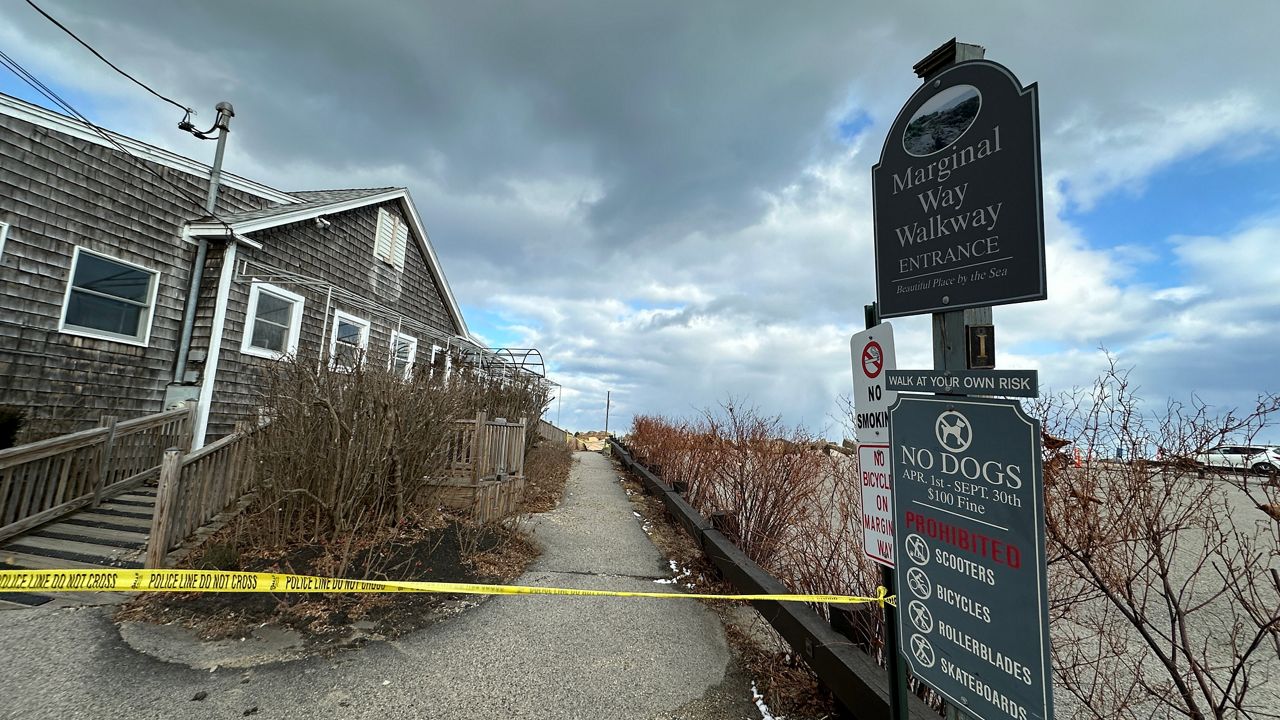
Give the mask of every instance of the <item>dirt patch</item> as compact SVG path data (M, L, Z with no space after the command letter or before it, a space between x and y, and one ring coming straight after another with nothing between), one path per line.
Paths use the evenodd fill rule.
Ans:
M271 646L279 632L290 633L286 657L299 657L401 636L479 605L487 598L473 595L415 594L155 593L141 595L118 608L114 618L136 636L145 631L131 625L172 625L184 632L171 634L209 645L228 640L257 639ZM376 537L354 538L348 547L334 548L311 544L261 549L242 548L242 524L254 520L243 515L216 534L180 566L185 568L257 571L350 578L503 584L521 575L540 551L525 533L519 518L480 527L454 515L405 523ZM542 443L531 452L526 464L528 483L525 512L546 512L559 505L573 460L571 451L553 443ZM217 657L218 647L199 649L200 656Z
M483 597L432 594L157 593L143 594L119 608L115 616L116 621L179 625L190 629L199 640L212 641L248 636L264 625L278 626L299 632L309 650L360 645L370 639L396 638L478 604ZM538 552L514 524L477 527L455 518L435 527L401 528L350 553L344 577L368 579L482 583L504 583L519 575ZM329 576L339 561L331 550L314 545L235 552L235 528L225 528L183 566L191 568L239 570Z
M797 720L808 720L838 716L832 695L819 684L811 669L792 652L786 641L746 602L720 601L702 601L720 616L736 664L755 684L773 714ZM642 482L615 462L621 483L652 542L673 565L673 571L685 577L681 581L699 592L718 594L732 594L737 592L733 585L721 578L714 566L688 534L669 517L661 500L645 493Z

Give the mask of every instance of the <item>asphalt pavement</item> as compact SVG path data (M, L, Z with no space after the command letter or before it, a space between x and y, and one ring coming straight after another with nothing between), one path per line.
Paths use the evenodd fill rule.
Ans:
M395 641L377 642L333 656L271 662L248 669L199 670L141 653L122 640L108 607L13 610L0 613L0 717L9 718L304 718L606 718L743 718L753 709L746 680L734 672L720 620L697 601L499 595L458 616ZM606 456L577 452L562 506L533 520L534 536L545 551L516 584L641 591L670 588L653 582L670 574L665 562L641 528Z

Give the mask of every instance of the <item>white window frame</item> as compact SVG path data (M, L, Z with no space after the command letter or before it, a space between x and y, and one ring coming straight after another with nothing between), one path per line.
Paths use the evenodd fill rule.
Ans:
M58 326L59 332L70 335L109 341L141 347L148 347L154 318L160 271L104 253L77 246L73 250L72 263L68 273ZM81 254L92 255L148 273L151 277L149 285L145 319L140 323L143 327L141 337L125 335L78 326L68 326L65 321L73 288L74 278Z
M2 259L8 232L9 230L9 223L0 222L0 259Z
M407 246L408 228L407 223L398 216L385 208L379 208L374 240L374 257L402 271L404 267Z
M329 354L329 366L331 370L344 371L349 371L353 369L338 366L336 353L337 339L337 332L340 320L361 327L359 347L361 352L360 363L361 368L368 359L368 347L371 325L371 321L340 310L335 309L330 331Z
M260 282L252 282L250 289L242 337L241 350L243 354L275 360L295 354L297 350L305 302L303 296L272 284ZM280 352L252 345L253 331L257 320L256 313L259 299L263 291L292 303L285 351Z
M410 347L409 358L401 379L410 380L412 376L412 370L416 361L416 354L419 340L415 337L398 331L391 333L390 354L388 365L388 370L394 372L396 361L396 352L398 340L408 340Z

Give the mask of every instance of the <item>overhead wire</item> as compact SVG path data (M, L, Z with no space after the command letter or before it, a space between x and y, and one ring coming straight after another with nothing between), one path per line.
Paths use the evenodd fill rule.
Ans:
M26 0L30 6L52 23L83 46L102 61L118 73L127 78L156 97L190 114L194 113L192 109L158 92L119 67L106 58L98 51L51 15L40 7L32 0Z
M191 193L157 171L143 160L132 153L106 131L95 124L68 102L41 81L36 76L0 49L0 63L7 68L48 100L79 121L122 153L134 161L136 165L150 173L203 211L205 204L205 200ZM211 217L226 228L229 233L234 233L234 229L215 213L210 213Z

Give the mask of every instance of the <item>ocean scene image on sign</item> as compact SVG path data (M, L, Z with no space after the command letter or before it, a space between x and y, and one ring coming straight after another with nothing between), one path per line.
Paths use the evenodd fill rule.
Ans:
M978 89L970 85L959 85L943 90L924 103L909 122L903 136L903 146L909 154L919 157L929 155L944 149L957 141L972 124L978 113L981 105L981 97Z

